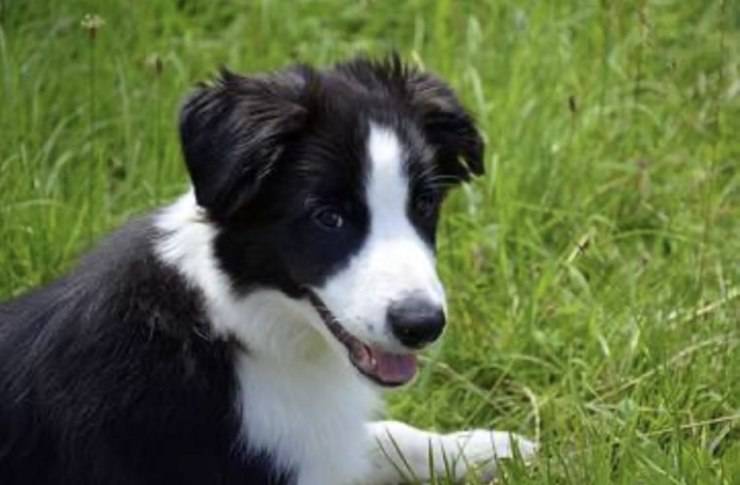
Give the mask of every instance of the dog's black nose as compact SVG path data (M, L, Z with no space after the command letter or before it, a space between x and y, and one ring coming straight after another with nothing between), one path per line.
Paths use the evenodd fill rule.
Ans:
M437 339L442 332L445 324L445 317L443 308L423 298L417 297L409 297L391 304L388 310L387 317L393 333L403 345L412 348L419 348Z

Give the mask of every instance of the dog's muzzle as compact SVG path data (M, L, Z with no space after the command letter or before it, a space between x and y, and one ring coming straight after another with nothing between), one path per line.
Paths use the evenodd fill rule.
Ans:
M307 297L333 336L347 348L350 361L359 372L374 382L385 387L394 387L408 383L415 376L417 369L417 359L413 353L404 354L392 353L364 343L346 330L317 294L306 287L305 292Z

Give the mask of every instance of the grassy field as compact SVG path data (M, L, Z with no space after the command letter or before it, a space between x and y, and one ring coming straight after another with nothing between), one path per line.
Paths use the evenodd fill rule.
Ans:
M740 3L731 0L589 1L442 0L434 1L227 1L0 0L0 298L10 297L61 274L96 239L131 216L172 199L187 187L174 124L180 100L196 81L209 78L221 64L242 72L272 69L297 60L324 65L362 51L379 55L392 49L448 79L475 114L488 141L487 176L455 194L447 206L441 230L440 267L451 301L451 327L443 343L428 354L416 386L390 397L389 413L418 425L445 430L473 426L514 430L541 440L543 452L533 468L514 461L505 467L500 484L740 484L740 43ZM86 13L98 14L102 25L81 27Z

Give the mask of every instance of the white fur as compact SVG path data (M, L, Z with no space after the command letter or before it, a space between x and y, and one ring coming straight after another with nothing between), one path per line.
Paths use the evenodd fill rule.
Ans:
M495 476L499 460L514 457L514 446L522 458L528 460L532 458L536 450L535 444L512 433L477 429L445 434L441 434L420 430L398 421L380 421L368 424L368 429L376 444L372 451L374 467L371 478L363 483L367 485L372 484L383 485L409 481L426 483L435 478L443 478L451 474L457 480L463 480L473 467L481 477L484 484ZM388 466L389 460L394 466Z
M240 381L248 401L243 405L244 419L248 427L250 447L267 450L277 458L281 465L295 466L298 471L298 485L347 484L370 471L367 453L370 444L364 427L378 400L375 392L357 377L355 369L346 369L336 361L336 353L310 363L283 367L271 362L242 356L243 364L238 366Z
M350 333L368 343L374 343L383 348L400 352L404 350L391 334L386 321L387 312L391 303L413 293L426 298L430 302L444 308L445 304L444 291L436 272L433 253L413 227L407 216L408 192L408 178L404 168L404 151L396 134L389 128L371 124L367 148L370 170L367 182L367 204L370 215L370 229L368 237L359 253L352 258L346 268L329 279L323 287L316 290L322 299Z

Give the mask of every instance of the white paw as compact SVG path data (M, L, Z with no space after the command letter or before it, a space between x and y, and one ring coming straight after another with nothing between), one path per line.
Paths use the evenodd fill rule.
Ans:
M446 436L454 442L456 448L455 452L468 470L474 470L485 482L495 478L498 460L515 457L515 447L518 455L525 461L530 461L536 453L538 447L535 443L516 434L502 431L478 430L471 430L453 433Z

